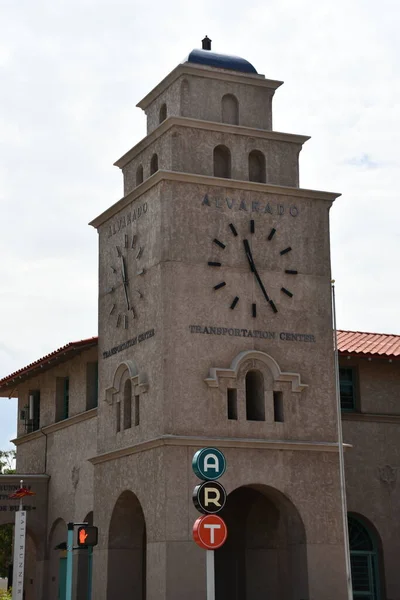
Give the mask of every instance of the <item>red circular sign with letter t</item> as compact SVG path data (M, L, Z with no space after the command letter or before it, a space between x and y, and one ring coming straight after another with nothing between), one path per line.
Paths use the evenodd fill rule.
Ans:
M209 514L198 518L193 526L193 540L202 548L208 550L215 550L221 547L225 542L227 538L227 528L225 523L222 518L216 515Z

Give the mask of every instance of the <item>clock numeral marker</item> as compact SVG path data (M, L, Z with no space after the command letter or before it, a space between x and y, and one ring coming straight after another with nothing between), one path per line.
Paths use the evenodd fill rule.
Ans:
M255 222L252 218L252 220L250 220L250 233L254 234L255 232Z
M119 246L116 246L117 256L120 257L121 257L122 253L121 255L121 250Z
M288 290L286 288L282 287L281 290L283 293L290 297L293 297L293 293L292 293Z
M226 286L226 282L224 281L220 282L219 284L215 285L213 289L216 290L217 290L225 286Z
M110 287L107 291L108 294L110 294L114 292L115 290L115 288L114 287Z
M109 314L111 315L115 312L116 304L113 304L110 310Z
M136 243L136 239L137 239L135 235L134 235L132 239L131 249L132 247L132 249L135 248Z
M128 248L129 243L128 238L128 234L125 234L124 239L125 244L125 248Z
M120 327L122 318L121 314L119 314L117 318L117 321L116 326L119 327Z
M237 236L238 234L236 229L232 223L230 223L229 226L234 236Z
M290 246L284 249L285 250L280 251L280 255L282 255L286 254L292 250L292 249Z
M140 270L137 272L137 275L144 275L145 273L146 272L144 268Z
M215 238L213 241L214 243L223 249L227 248L226 247L226 245L217 239Z
M233 301L231 305L230 306L231 309L233 310L236 306L239 300L239 298L240 297L236 296Z
M218 262L209 261L208 264L210 266L217 267L221 267L222 265L222 263Z
M256 304L254 302L252 305L252 314L253 318L256 318L257 314L256 308Z
M271 241L274 236L276 232L276 229L274 228L272 228L269 235L268 236L267 240L270 241Z
M117 270L115 267L111 266L111 269L114 274L115 272L116 274Z
M136 291L139 296L139 298L143 298L143 296L142 292L138 289L136 289ZM133 307L132 310L133 312Z
M135 311L133 307L130 308L132 309L130 309L132 313L132 318L135 319L136 317L136 315Z
M139 259L141 256L143 252L143 247L140 246L136 255L136 259Z
M296 270L285 270L286 275L287 274L296 275L298 274L298 271Z
M274 313L277 313L278 311L277 307L276 306L272 300L269 300L269 303Z
M124 315L124 328L127 329L128 327L128 316L126 315Z

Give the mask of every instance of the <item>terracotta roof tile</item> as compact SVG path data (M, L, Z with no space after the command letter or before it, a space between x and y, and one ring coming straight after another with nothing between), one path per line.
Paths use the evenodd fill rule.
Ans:
M361 332L357 332L338 330L338 348L340 353L349 354L359 354L371 356L377 356L400 357L400 335L372 333Z
M37 375L38 370L42 372L56 365L69 359L87 349L98 344L98 337L93 337L86 339L69 343L58 349L22 368L4 378L0 379L0 397L7 390L12 389L21 382Z

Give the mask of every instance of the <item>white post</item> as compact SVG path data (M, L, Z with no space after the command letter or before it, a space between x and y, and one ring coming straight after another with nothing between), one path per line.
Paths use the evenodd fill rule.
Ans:
M215 579L214 556L214 550L206 550L206 558L207 580L207 600L215 600Z
M23 600L24 576L25 549L26 535L26 511L22 511L22 497L20 500L19 509L16 513L15 521L14 542L13 574L12 591L12 600ZM20 482L20 487L23 488L23 479Z
M337 417L338 433L340 484L344 540L345 558L348 600L353 600L350 554L348 526L347 505L345 479L344 453L342 424L341 413L340 388L339 371L338 344L337 339L336 316L335 289L333 280L332 282L332 307L333 313L334 347L335 372L336 386L336 399Z

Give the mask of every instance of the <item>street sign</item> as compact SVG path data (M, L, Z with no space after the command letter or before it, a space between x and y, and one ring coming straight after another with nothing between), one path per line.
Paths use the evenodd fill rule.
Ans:
M198 451L195 454L192 461L192 467L194 472L200 479L207 480L217 480L223 475L226 469L226 461L222 452L215 448L203 448Z
M201 484L196 486L193 492L193 501L196 508L200 512L206 514L215 514L222 510L226 502L227 495L224 487L219 482L213 481L206 481Z
M217 515L208 514L198 518L193 526L193 539L202 549L209 550L215 550L221 547L225 542L227 538L227 528L225 523L222 518Z

